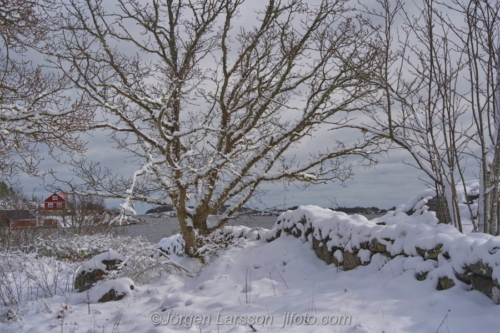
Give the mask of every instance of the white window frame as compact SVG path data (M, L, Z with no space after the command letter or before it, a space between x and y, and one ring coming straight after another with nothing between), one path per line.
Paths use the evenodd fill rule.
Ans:
M58 196L57 195L53 195L55 196L52 196L52 200L58 200Z
M53 203L48 203L48 208L53 208Z
M60 208L62 208L62 203L57 203L57 207Z

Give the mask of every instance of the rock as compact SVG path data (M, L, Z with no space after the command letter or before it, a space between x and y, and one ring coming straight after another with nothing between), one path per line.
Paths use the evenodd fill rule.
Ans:
M440 201L438 197L434 197L430 199L428 199L426 204L428 208L428 211L432 211L436 213L436 216L440 222L441 224L444 221L448 220L447 215L448 217L447 206L445 199L441 198L441 200Z
M416 274L416 279L419 281L424 281L426 279L429 272L427 271L425 272L420 272Z
M446 276L444 277L440 277L438 280L437 290L446 290L451 288L455 286L456 285L453 279L450 278Z
M98 302L103 303L111 301L116 301L121 300L124 296L125 298L125 294L119 294L113 289L111 289L108 293L104 294L98 301Z
M496 304L500 304L500 289L496 286L495 285L492 289L492 298L495 303Z
M315 241L317 242L312 242L316 244L315 248L313 244L313 248L318 258L329 264L335 263L333 255L333 253L327 249L326 241Z
M465 272L463 273L459 273L455 271L454 272L457 279L469 285L471 284L471 280L469 274L471 273L469 269L468 271L468 268L464 268Z
M298 238L302 235L302 231L298 229L295 226L292 230L292 233L291 233L294 237Z
M96 269L89 272L85 271L80 272L76 277L74 283L74 288L78 290L78 292L81 292L89 289L98 281L103 280L104 276L108 274L104 271L100 269Z
M422 281L426 279L428 275L429 272L433 270L437 267L437 262L433 260L425 260L416 264L415 269L416 273L416 277L418 281Z
M434 247L434 248L426 250L418 247L415 247L417 253L425 259L428 259L437 260L438 256L442 253L442 249L443 245L441 244L439 244Z
M426 254L426 250L424 250L418 247L415 247L416 251L421 257L425 259Z
M471 264L468 266L470 270L471 271L476 274L485 276L490 277L492 277L493 270L488 264L484 264L480 259L479 261L473 264Z
M280 238L282 231L281 229L277 230L276 235L276 236L272 238L266 239L268 242L274 241L276 239Z
M361 265L361 262L358 256L355 254L348 251L345 251L344 254L344 270L346 271L351 270Z
M112 289L109 291L101 297L98 301L98 302L103 303L111 301L118 301L124 298L126 294L117 292L115 289ZM132 284L129 289L134 290L134 286Z
M492 280L496 288L500 290L500 282L496 279L493 278Z
M102 303L113 301L118 301L122 299L126 296L132 293L135 289L134 283L131 279L127 278L119 278L119 279L101 282L100 282L95 286L88 291L89 295L89 301L93 303L97 302Z
M89 289L97 282L103 280L108 273L113 270L117 270L119 266L125 259L123 256L112 250L108 252L102 253L89 260L79 267L75 275L74 288L81 292Z
M371 240L371 241L369 244L369 250L373 252L386 253L387 253L386 245L379 242L378 239L375 238Z
M474 290L476 290L484 294L490 298L493 298L493 288L496 288L492 279L488 277L474 273L469 275L471 282L473 291Z
M437 260L437 259L440 253L441 255L443 244L438 244L432 249L427 250L426 253L426 258L424 259L430 259Z
M360 245L360 249L369 250L370 250L370 243L367 241L363 242L361 242Z
M333 263L338 267L343 266L344 256L343 251L342 253L341 249L336 249L333 253Z
M312 237L312 247L315 252L316 252L319 247L320 247L321 241L317 239L314 237Z

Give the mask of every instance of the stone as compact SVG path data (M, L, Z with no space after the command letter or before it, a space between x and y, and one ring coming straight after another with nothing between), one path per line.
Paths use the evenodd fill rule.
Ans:
M421 257L425 259L426 254L426 250L422 249L418 247L415 247L416 251Z
M302 233L301 230L300 230L295 227L292 230L292 235L297 238L299 238L300 237Z
M437 290L446 290L451 288L455 286L456 285L454 280L446 276L444 277L440 277L438 280Z
M379 242L378 239L375 238L371 240L371 241L369 244L369 250L373 252L386 253L387 253L386 245Z
M437 260L437 259L440 253L441 255L443 244L439 244L435 247L426 251L426 255L425 259L430 259Z
M471 282L473 291L474 290L476 290L484 294L490 298L493 298L493 290L494 286L496 288L492 279L488 277L474 273L469 275Z
M117 292L115 289L111 289L101 297L98 301L98 302L103 303L113 301L118 301L124 298L126 294ZM134 286L132 284L130 287L130 290L134 290Z
M314 251L318 251L317 250L320 246L321 241L317 239L314 237L312 237L312 247Z
M495 286L492 289L492 298L495 303L496 304L500 304L500 289Z
M469 285L471 284L471 280L469 275L471 272L466 267L464 273L459 273L455 271L454 272L457 279Z
M480 260L479 261L473 264L471 264L468 266L470 270L471 271L476 274L485 276L490 277L492 277L493 270L489 265L484 263Z
M416 274L416 279L419 281L424 281L426 279L429 272L421 272Z
M436 216L440 222L441 223L442 223L448 219L447 206L445 201L442 197L440 201L438 197L434 197L430 199L428 199L426 204L428 208L429 211L432 211L436 213Z
M104 276L109 274L100 269L96 269L89 272L83 271L78 274L75 279L74 284L74 288L78 290L78 292L81 292L89 289L97 282L104 279Z
M113 289L111 289L108 293L104 294L98 301L99 303L103 303L113 301L117 301L122 299L123 297L124 299L125 294L119 294Z
M417 252L422 258L427 259L437 260L438 256L442 253L442 249L443 245L441 244L439 244L434 247L434 248L426 250L418 247L415 247L415 248Z
M99 281L103 280L108 273L113 270L117 270L125 258L116 252L111 250L109 252L101 253L80 266L75 275L74 288L80 292L88 290Z
M493 282L496 287L500 290L500 284L498 280L496 279L492 279Z
M344 270L346 271L351 270L361 265L361 262L358 256L355 254L349 251L345 251L344 254Z
M304 239L308 239L307 238L311 233L313 233L313 228L307 228L306 230L305 228L304 235Z
M333 252L329 251L327 246L326 244L326 240L320 242L319 241L315 242L313 242L313 248L318 258L324 261L325 263L330 264L335 263L333 255ZM316 246L314 246L314 243L316 243Z
M338 248L337 248L333 250L333 263L338 267L343 266L344 255L342 250Z
M363 242L361 242L360 245L360 249L369 250L370 250L370 243L367 241Z

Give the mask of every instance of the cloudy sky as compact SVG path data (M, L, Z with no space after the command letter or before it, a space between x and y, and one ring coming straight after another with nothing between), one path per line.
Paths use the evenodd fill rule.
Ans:
M396 149L389 152L389 156L385 155L378 156L379 163L375 167L365 168L360 161L353 160L355 176L345 182L345 187L338 182L319 185L312 185L304 189L295 185L271 184L266 184L261 188L266 192L261 199L262 203L256 203L260 208L273 207L283 208L298 205L318 205L324 207L334 207L335 203L340 206L349 207L359 206L368 207L375 206L381 208L389 208L400 205L426 187L425 183L419 179L427 179L424 173L409 165L405 165L402 161L411 162L410 154L400 149ZM139 165L123 153L112 148L112 144L107 142L105 134L99 132L86 136L89 143L86 157L93 161L97 161L125 176L131 176ZM24 192L28 195L34 194L40 197L46 197L50 194L44 186L44 180L22 176L20 180ZM68 165L60 164L47 155L40 167L54 170L59 178L69 179L73 176ZM304 145L301 152L306 155L312 147L319 142L327 143L335 134L329 131L327 136L320 136ZM153 206L137 203L135 208L138 213L143 213ZM118 206L122 200L108 199L107 203L108 207ZM50 178L46 178L46 182L50 182Z

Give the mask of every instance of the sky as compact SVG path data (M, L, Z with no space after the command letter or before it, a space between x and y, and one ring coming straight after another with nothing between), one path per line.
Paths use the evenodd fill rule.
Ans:
M261 203L254 202L260 210L273 207L280 209L301 205L317 205L323 207L350 207L359 206L386 209L403 204L410 198L426 188L426 184L420 179L427 179L423 172L402 162L411 162L411 158L407 152L401 149L397 149L389 151L389 157L385 154L377 157L379 162L375 167L365 168L360 161L355 161L354 176L345 182L344 186L339 182L331 182L327 184L311 185L304 189L292 184L285 186L281 183L267 183L261 187L266 192L260 199ZM116 172L130 177L139 166L122 153L112 148L112 145L107 142L105 136L97 134L90 138L86 157L91 160L98 161L105 165L113 168ZM19 179L24 193L29 196L34 195L45 198L51 194L44 184L44 180L23 175ZM58 177L70 179L72 175L68 165L60 164L47 155L41 166L46 169L53 169ZM141 203L135 203L135 210L140 214L144 213L153 206ZM107 207L117 207L124 201L117 199L106 199ZM303 149L304 154L308 152L308 144ZM50 182L50 178L45 178L46 183Z

